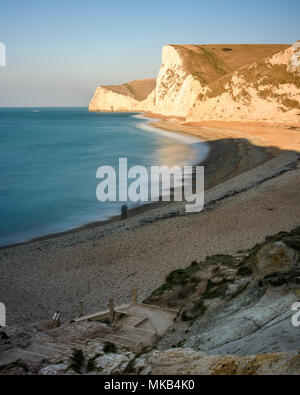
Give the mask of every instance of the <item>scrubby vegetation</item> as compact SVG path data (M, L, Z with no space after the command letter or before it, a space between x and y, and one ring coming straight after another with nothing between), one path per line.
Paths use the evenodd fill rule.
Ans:
M118 94L123 94L121 95L129 96L139 101L146 99L151 92L155 89L156 85L156 80L154 79L143 79L141 80L131 81L131 82L121 85L116 85L106 86L105 88L114 92Z
M193 75L202 85L206 85L210 84L214 81L248 65L259 61L275 54L288 47L287 45L233 45L229 47L225 47L222 45L172 45L180 54L183 61L184 68L188 73Z
M78 350L74 349L72 355L70 359L71 363L69 366L69 369L71 369L76 373L80 374L81 373L84 361L84 356L82 350Z
M265 246L272 243L280 241L284 242L287 246L300 252L300 226L289 232L281 232L275 235L266 237L265 241L256 245L252 248L245 251L241 251L236 255L216 255L208 257L204 262L193 262L187 269L179 269L172 272L167 276L166 281L162 286L152 293L145 303L154 304L166 307L176 307L180 312L178 316L183 321L192 321L204 315L210 302L215 299L219 299L223 301L230 300L248 289L249 278L253 275L257 253ZM277 286L286 283L294 281L295 274L291 273L281 274L277 276L267 276L259 286L262 287L266 285ZM234 287L232 291L228 292L229 286L237 281L241 285Z
M265 61L256 62L252 67L243 68L235 72L236 77L240 79L244 86L240 91L238 95L233 95L233 80L232 82L233 72L220 77L209 84L206 94L199 95L198 100L202 101L208 98L214 98L220 96L225 93L229 93L234 101L250 104L251 100L251 96L247 88L254 88L257 92L258 96L266 100L275 100L282 105L282 110L285 111L292 109L300 109L300 105L298 101L290 98L287 94L281 94L276 92L276 89L280 89L280 86L286 84L291 84L300 90L300 77L291 71L289 71L286 65L273 65Z
M116 346L112 343L106 342L104 345L103 352L106 354L115 353L116 351Z
M292 72L288 70L286 65L272 65L268 63L264 62L259 62L253 66L240 71L240 75L246 82L254 85L257 89L259 85L271 86L279 88L283 84L292 84L299 88L300 88L300 80L298 76Z
M22 369L26 374L29 370L29 369L27 365L23 361L19 360L16 361L5 365L1 365L0 368L0 372L3 371L7 371L15 369Z

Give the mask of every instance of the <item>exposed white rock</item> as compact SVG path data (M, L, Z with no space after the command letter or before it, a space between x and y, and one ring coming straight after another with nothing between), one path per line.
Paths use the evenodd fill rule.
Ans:
M101 375L118 374L122 374L129 363L134 357L134 354L126 352L122 353L116 354L107 354L100 356L99 357L95 359L95 372L101 373Z
M51 365L47 366L40 370L39 374L42 375L52 376L53 375L65 375L67 372L68 367L67 366L65 363L60 363L62 364Z
M293 51L292 60L291 62L293 67L299 72L300 70L300 41L297 41L293 46Z
M211 85L202 85L199 80L184 62L182 53L177 46L168 45L163 47L162 54L162 64L158 74L156 87L145 100L140 101L128 95L115 92L106 87L98 87L90 103L89 111L142 111L155 113L167 116L177 116L182 117L191 122L206 120L266 121L281 122L299 122L300 96L299 84L264 85L264 80L258 82L262 85L257 86L245 80L240 72L226 75L227 81L224 92L218 93L213 97L207 96ZM300 69L300 41L292 46L268 58L265 62L271 73L273 67L282 66L290 73L297 73ZM261 95L260 92L269 90L271 94ZM249 66L249 70L256 65ZM274 68L274 73L278 72Z
M136 361L135 366L139 368L139 374L168 375L248 375L283 374L291 375L290 374L298 375L300 372L299 364L300 358L300 354L296 352L276 354L270 354L244 357L230 356L210 356L200 352L190 349L182 349L181 348L160 352L156 352L142 356Z

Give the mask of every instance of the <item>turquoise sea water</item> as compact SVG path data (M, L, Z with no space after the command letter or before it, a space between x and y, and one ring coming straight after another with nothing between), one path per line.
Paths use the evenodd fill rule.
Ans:
M200 161L207 155L208 149L205 143L200 143L195 138L157 130L148 125L148 120L137 114L125 114L90 113L84 108L0 108L0 246L22 242L44 235L68 230L88 223L107 219L120 212L121 203L100 203L96 197L96 189L99 182L96 178L96 172L99 166L106 165L117 167L120 157L128 157L128 166L138 165L149 166L154 165L193 164Z

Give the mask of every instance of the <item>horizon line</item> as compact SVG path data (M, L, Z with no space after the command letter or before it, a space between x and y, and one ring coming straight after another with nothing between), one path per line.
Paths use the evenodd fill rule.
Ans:
M0 105L0 108L75 108L73 107L80 108L88 108L88 105L26 105L28 106L22 105Z

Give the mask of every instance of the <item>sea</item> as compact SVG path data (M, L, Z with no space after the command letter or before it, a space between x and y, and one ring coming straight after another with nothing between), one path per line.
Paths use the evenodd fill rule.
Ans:
M87 108L0 108L0 247L25 242L43 236L66 231L91 223L108 219L120 213L122 202L99 202L96 192L99 181L96 177L97 169L101 166L111 166L118 170L119 158L127 158L129 167L139 165L149 168L153 166L193 165L201 162L207 157L209 149L206 143L193 136L160 130L150 125L153 120L136 113L90 113ZM144 202L128 203L129 210Z

